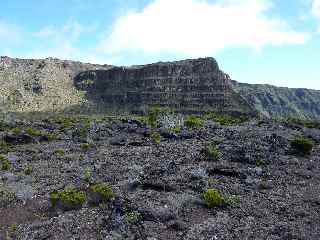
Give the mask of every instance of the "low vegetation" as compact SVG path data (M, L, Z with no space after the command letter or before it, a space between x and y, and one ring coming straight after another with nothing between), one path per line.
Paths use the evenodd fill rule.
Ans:
M204 119L211 120L220 124L221 125L225 126L241 124L242 123L248 121L248 118L246 117L241 116L237 117L229 115L221 115L210 113L212 114L207 114Z
M300 137L296 137L293 141L292 139L291 144L290 142L292 148L297 154L305 156L306 155L310 155L314 146L314 144L310 139L299 136Z
M203 195L204 200L208 208L210 208L222 206L226 204L226 203L225 199L221 196L220 192L216 189L208 189Z
M11 168L11 163L5 156L1 155L0 156L1 170L4 171L9 171Z
M210 145L206 147L202 150L204 155L206 159L206 160L213 161L218 161L222 156L222 154L217 145L213 144Z
M151 138L154 143L156 144L160 144L161 142L161 135L159 133L155 132L151 134Z
M115 198L115 194L111 186L105 183L98 183L100 184L96 184L90 187L90 193L91 191L90 198L95 202L99 203L104 202L108 202Z
M288 118L290 119L285 120L285 123L290 125L294 124L295 125L299 125L307 128L311 128L320 129L320 121L305 120L293 118Z
M194 129L192 128L200 128L204 125L204 121L199 117L195 116L189 116L185 121L184 123L186 127Z
M73 188L72 188L59 192L54 192L50 194L50 200L53 207L57 207L58 206L65 210L69 210L81 208L81 207L86 201L86 196L85 192L79 191Z

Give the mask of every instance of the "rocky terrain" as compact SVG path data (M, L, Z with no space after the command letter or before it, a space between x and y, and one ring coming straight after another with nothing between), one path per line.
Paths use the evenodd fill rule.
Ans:
M281 88L265 85L252 85L234 82L228 75L221 71L215 59L211 58L192 59L174 62L163 62L139 66L125 67L118 67L107 65L95 65L49 58L42 60L14 59L7 57L0 57L0 110L8 112L36 112L40 111L51 112L99 113L103 112L132 113L144 113L154 106L168 107L186 113L215 112L220 114L249 115L255 116L260 115L271 118L284 118L291 117L309 119L320 119L320 91L314 90Z
M246 121L237 119L208 116L204 118L183 116L155 111L144 117L132 116L124 117L48 116L43 119L21 120L8 118L1 122L0 131L1 146L0 171L0 239L38 240L45 239L144 239L152 240L197 239L205 240L218 239L302 239L315 240L320 239L320 124L306 125L294 122L281 122L253 119Z

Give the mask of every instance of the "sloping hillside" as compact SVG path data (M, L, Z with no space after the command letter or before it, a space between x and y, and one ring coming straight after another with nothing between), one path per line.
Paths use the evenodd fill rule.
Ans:
M293 89L281 87L277 87L269 85L256 85L241 83L234 82L234 88L251 106L262 114L267 117L276 118L283 118L291 117L295 118L314 119L320 119L320 91L316 90L304 89Z

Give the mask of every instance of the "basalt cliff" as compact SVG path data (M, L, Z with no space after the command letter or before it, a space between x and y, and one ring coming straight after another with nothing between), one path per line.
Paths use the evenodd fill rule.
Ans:
M320 91L313 90L281 88L265 85L252 85L233 82L230 77L219 69L218 63L212 58L205 58L179 61L175 62L162 62L146 65L126 67L119 67L107 65L96 65L70 61L64 61L51 58L40 60L14 59L7 57L0 57L0 109L16 112L51 111L65 111L77 109L77 111L98 111L136 113L144 112L152 107L167 107L181 112L190 113L215 112L226 114L247 115L253 116L260 115L267 117L292 117L320 119Z

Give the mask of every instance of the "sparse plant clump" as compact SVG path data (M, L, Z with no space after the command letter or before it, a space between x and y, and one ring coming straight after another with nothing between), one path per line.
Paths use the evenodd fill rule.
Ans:
M242 123L248 121L248 118L239 116L239 117L232 116L226 115L221 115L213 114L214 113L206 115L206 119L215 121L221 125L225 126L241 124Z
M9 171L11 168L11 163L5 156L1 155L0 156L1 170L4 171Z
M138 223L142 218L141 214L139 212L135 211L130 211L132 212L127 212L125 215L125 219L127 223L134 224Z
M71 188L60 192L52 192L50 195L50 200L53 208L54 207L59 207L63 209L64 210L69 210L78 209L82 207L86 200L86 195L85 193L81 191L77 191L76 189Z
M223 198L217 189L209 189L204 193L203 197L206 204L208 208L218 207L220 206L224 206L226 203L225 199Z
M87 151L88 151L94 147L94 144L86 143L85 143L81 145L81 149L86 152Z
M222 154L218 147L218 146L214 145L216 144L212 144L203 149L203 153L206 159L210 161L218 161L222 156Z
M155 132L151 134L151 138L156 145L157 143L157 145L161 143L161 135L159 133Z
M5 154L11 151L11 145L10 145L7 143L3 141L0 141L0 154Z
M33 171L33 169L31 165L28 165L24 170L24 174L27 175L31 175Z
M9 131L11 132L16 135L17 135L21 134L22 130L23 129L17 128L13 128Z
M66 153L64 149L56 149L54 153L61 156L65 155Z
M108 202L115 198L115 194L111 186L105 183L98 183L100 184L96 184L90 187L90 202L95 204L104 203Z
M194 116L189 116L184 122L185 126L189 128L201 128L203 126L204 122L201 118Z
M301 136L299 137L297 137L293 140L292 140L290 144L293 149L294 149L295 153L305 156L306 155L310 155L314 146L314 143L310 140Z
M154 128L158 127L158 123L157 123L159 115L161 111L160 108L154 108L150 110L147 118L149 120L147 120L149 125L153 128Z
M36 137L38 137L44 135L41 131L33 128L28 128L27 130L26 128L26 133L31 136Z
M83 176L84 181L87 181L85 182L90 183L92 180L92 176L93 174L91 168L87 167L84 172L84 178Z

